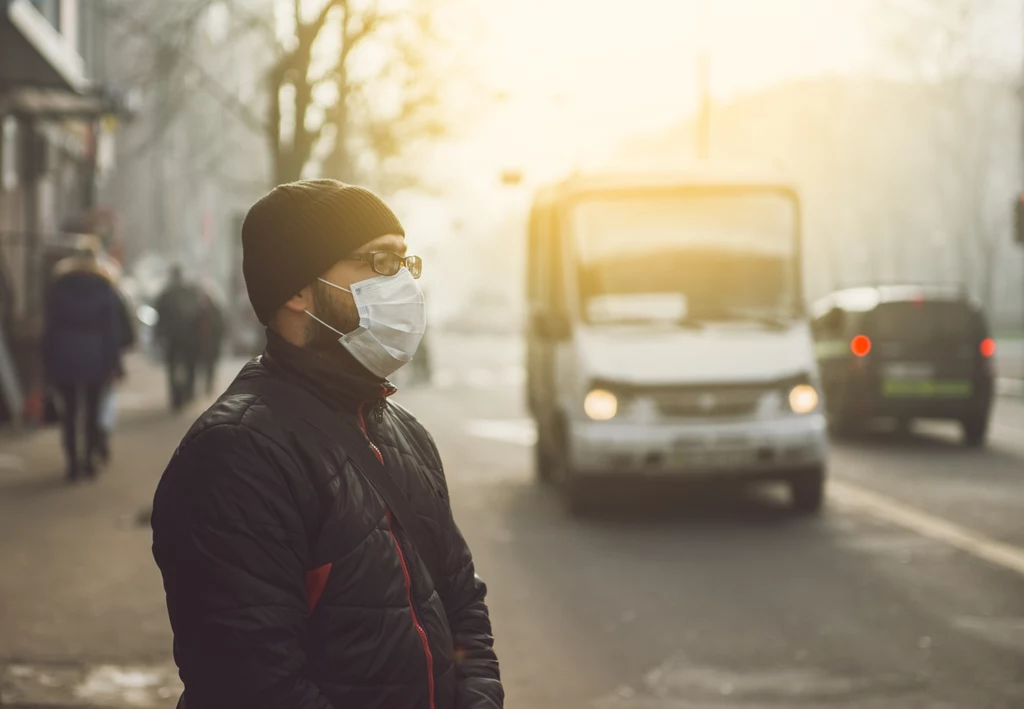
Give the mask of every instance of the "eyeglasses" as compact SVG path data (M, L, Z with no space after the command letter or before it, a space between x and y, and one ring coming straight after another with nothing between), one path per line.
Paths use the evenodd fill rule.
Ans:
M374 271L378 274L386 276L392 276L397 274L404 265L415 279L421 278L422 270L422 259L418 256L413 255L401 257L392 252L381 251L362 254L353 254L346 259L362 261L371 265Z

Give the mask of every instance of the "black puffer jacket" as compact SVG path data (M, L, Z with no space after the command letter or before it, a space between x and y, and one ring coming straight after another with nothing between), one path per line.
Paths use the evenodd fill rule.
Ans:
M385 401L389 389L365 375L347 373L269 333L267 353L241 370L240 379L273 377L312 391L338 410L360 418L390 471L437 542L442 569L432 584L424 565L380 499L333 439L301 421L283 422L260 395L226 394L196 422L174 455L157 489L153 511L154 555L163 575L178 662L188 709L497 709L504 703L482 581L476 576L470 551L453 520L443 471L433 440L409 412Z

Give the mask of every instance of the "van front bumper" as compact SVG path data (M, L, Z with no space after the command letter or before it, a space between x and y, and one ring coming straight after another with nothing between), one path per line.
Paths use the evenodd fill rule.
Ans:
M794 472L824 467L827 459L827 434L824 416L817 413L803 416L796 415L766 420L637 423L619 421L601 422L577 421L570 424L568 455L575 476L626 476L739 479L785 479Z

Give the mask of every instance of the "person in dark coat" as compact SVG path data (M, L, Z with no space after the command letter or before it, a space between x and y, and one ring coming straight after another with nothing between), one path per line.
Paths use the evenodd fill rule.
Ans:
M200 311L197 331L199 340L199 362L202 373L205 378L206 395L213 394L216 380L217 369L220 358L225 332L225 324L221 308L208 290L202 289L200 295Z
M159 317L155 334L162 348L167 376L170 402L173 410L179 410L194 399L197 372L202 352L199 334L202 293L196 285L185 280L181 266L175 266L171 269L168 285L158 297L155 307Z
M422 294L416 283L422 263L406 253L404 230L393 212L372 192L329 179L280 185L252 206L242 227L243 271L252 306L268 332L265 353L245 366L229 389L196 421L175 452L158 485L152 516L154 557L162 573L185 709L501 709L504 697L485 596L470 550L453 517L443 465L432 437L412 414L388 399L395 391L386 379L413 356L426 326ZM430 539L411 536L354 460L375 454L404 496ZM296 406L312 401L328 408L337 424L320 426L292 414Z
M73 481L81 474L91 477L95 476L103 442L99 419L101 395L123 372L121 356L124 338L121 325L121 300L111 275L100 264L95 251L88 250L83 255L66 259L57 264L47 293L43 342L43 360L48 379L55 387L61 403L60 410L68 478ZM78 420L84 420L85 436L84 450L79 449Z

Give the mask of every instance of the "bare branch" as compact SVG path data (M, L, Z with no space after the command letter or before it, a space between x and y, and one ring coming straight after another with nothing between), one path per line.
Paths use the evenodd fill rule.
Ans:
M304 24L297 20L296 29L296 34L299 44L299 48L296 52L304 53L308 55L319 33L326 23L331 12L342 4L344 0L328 0L324 5L320 12L315 19L308 23ZM297 7L301 0L296 0Z
M266 132L266 127L262 120L221 85L181 47L176 47L166 39L163 33L136 17L126 9L114 10L114 19L121 19L134 28L152 39L159 50L170 52L176 62L187 66L195 72L200 86L213 98L237 117L241 122L252 130L261 133ZM197 11L188 17L189 27L194 27L194 23L198 21L201 13ZM109 4L105 9L110 10Z

